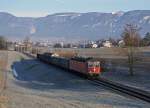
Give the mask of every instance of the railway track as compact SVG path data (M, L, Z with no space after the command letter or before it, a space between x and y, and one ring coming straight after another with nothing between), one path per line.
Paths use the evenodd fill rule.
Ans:
M89 81L93 84L98 86L102 86L102 85L108 88L113 90L114 91L122 93L130 96L135 97L139 99L147 102L150 103L150 93L146 91L132 87L124 85L119 83L113 82L109 80L102 78L98 78L100 79L91 79L93 80L89 79L87 80ZM32 58L36 58L35 57L29 54L25 53L24 54Z
M92 82L94 85L101 86L103 85L104 86L117 92L119 92L130 96L135 97L139 99L147 102L150 103L150 93L146 91L132 87L131 87L118 83L107 80L107 79L106 79L101 78L92 80L88 79L88 81Z

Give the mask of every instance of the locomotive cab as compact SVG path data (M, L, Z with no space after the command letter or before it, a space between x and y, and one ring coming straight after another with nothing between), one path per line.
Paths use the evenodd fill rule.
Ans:
M91 75L99 75L100 71L101 71L100 68L100 62L98 61L88 61L88 73Z

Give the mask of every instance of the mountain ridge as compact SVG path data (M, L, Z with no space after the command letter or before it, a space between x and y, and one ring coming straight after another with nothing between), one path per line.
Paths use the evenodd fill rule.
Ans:
M109 13L99 12L92 12L82 13L72 12L56 13L48 15L44 17L39 17L35 18L31 17L17 17L11 14L3 12L0 12L0 35L2 35L12 39L21 39L27 36L30 36L35 39L47 39L54 38L54 37L59 39L60 38L73 39L71 38L86 39L92 39L92 40L112 37L113 38L119 38L122 32L125 25L129 23L136 24L142 28L140 32L142 36L147 32L150 32L150 10L132 10L134 11L122 12L123 11Z

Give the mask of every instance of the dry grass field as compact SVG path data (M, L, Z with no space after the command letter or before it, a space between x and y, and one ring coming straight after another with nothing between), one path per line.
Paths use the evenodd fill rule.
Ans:
M0 108L7 108L7 104L9 99L8 98L8 97L5 93L7 78L7 68L6 70L7 67L8 55L7 51L0 51Z
M75 49L67 48L58 48L56 49L52 49L49 51L54 52L73 52L79 55L80 56L90 56L103 58L102 57L104 58L113 56L111 57L113 57L119 54L118 53L118 52L113 51L117 48L92 48L94 49L90 48L81 49L73 48Z
M108 58L113 59L123 59L127 58L124 53L122 49L123 48L88 48L82 49L84 48L80 49L82 48L53 48L49 49L41 50L44 52L50 51L49 52L64 53L73 53L80 56L91 56L97 58L105 58L110 59ZM143 48L138 48L138 51L141 52L150 52L150 47L141 47Z
M41 47L43 48L39 47L41 48L35 48L38 49L38 53L42 53L46 52L57 53L61 55L61 56L70 55L87 56L99 58L110 59L125 59L127 58L122 50L122 48L118 48L114 47L110 48L53 48ZM150 47L142 47L138 48L138 51L141 52L150 52Z

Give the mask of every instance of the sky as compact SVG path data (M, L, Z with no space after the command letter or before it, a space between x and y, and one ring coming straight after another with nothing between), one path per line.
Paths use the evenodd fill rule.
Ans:
M7 12L12 14L16 16L27 17L40 17L45 16L49 14L65 12L79 12L83 13L88 12L108 12L121 11L140 10L150 10L150 0L0 0L0 12Z

